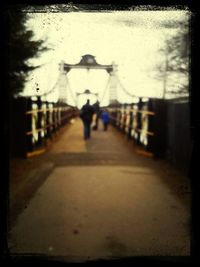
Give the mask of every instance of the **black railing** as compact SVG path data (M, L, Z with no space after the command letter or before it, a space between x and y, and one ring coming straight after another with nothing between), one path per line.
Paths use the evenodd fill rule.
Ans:
M45 150L48 144L49 140L58 132L60 128L68 123L72 118L77 116L78 110L75 108L62 103L57 103L43 102L40 97L37 97L36 100L29 98L25 98L13 99L12 103L11 122L11 128L12 132L11 137L11 154L14 156L20 156L27 157L32 155L35 153L39 153Z
M154 129L155 113L152 108L152 100L144 101L143 102L141 98L138 103L134 104L119 105L116 107L109 107L109 111L111 116L111 123L121 131L126 134L129 139L133 139L135 144L141 147L149 153L153 153L153 143L155 134Z
M140 98L138 103L132 104L119 104L108 107L111 117L111 123L131 140L139 149L139 151L146 152L155 158L163 158L174 164L178 168L186 173L189 167L192 148L192 137L190 132L189 107L188 98L172 100L160 99L155 99L151 98L146 101Z
M192 139L190 133L189 108L187 98L185 101L156 99L149 99L144 101L141 97L138 103L122 105L123 104L111 105L107 107L110 113L112 124L123 133L139 148L139 151L146 152L156 158L166 158L179 167L187 169L190 160ZM79 114L79 111L75 108L62 103L58 103L42 102L40 98L34 100L30 98L18 98L11 101L10 146L11 157L26 157L45 150L50 140L52 139L62 126L66 125L71 119Z

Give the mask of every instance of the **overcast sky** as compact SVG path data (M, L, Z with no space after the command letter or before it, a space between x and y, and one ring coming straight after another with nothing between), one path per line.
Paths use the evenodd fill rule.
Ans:
M34 71L30 76L24 92L26 94L41 94L50 90L55 84L58 77L58 65L62 60L66 63L77 64L83 55L90 54L94 56L99 64L110 64L114 61L118 66L118 77L125 88L132 94L140 96L149 96L160 97L162 94L163 84L153 78L154 74L155 66L161 57L158 51L163 45L165 39L177 32L176 22L187 18L188 11L117 11L113 12L93 12L43 13L32 13L31 18L26 26L35 32L35 39L45 39L47 44L53 49L43 54L42 57L29 61L34 64L44 64L41 68ZM70 86L74 94L89 89L93 92L97 92L101 97L105 88L108 78L107 72L103 70L71 70L68 75ZM128 98L123 92L119 86L117 90L118 98L123 102L127 102ZM108 96L106 94L103 105L108 103ZM73 100L68 93L69 102L73 105ZM51 97L56 98L58 94L56 93ZM40 91L35 91L39 85ZM170 24L172 27L165 27Z

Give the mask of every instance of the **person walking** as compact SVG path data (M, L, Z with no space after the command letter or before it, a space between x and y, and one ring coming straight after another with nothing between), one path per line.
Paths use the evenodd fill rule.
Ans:
M103 128L104 131L107 131L108 126L110 119L108 111L106 109L104 110L103 110L102 114Z
M97 100L95 104L93 104L93 106L95 114L95 123L93 127L93 130L98 130L98 124L100 116L101 111L100 108L100 104L98 100Z
M83 122L83 135L85 140L89 139L91 136L91 125L94 112L94 110L92 106L90 104L90 100L88 99L85 105L84 104L80 111L80 116Z

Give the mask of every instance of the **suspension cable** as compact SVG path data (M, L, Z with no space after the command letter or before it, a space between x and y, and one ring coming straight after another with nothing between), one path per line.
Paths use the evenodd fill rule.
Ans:
M41 96L45 96L49 95L49 94L54 92L56 87L57 87L58 83L58 78L57 80L53 87L51 88L53 89L51 89L47 92L41 95Z
M75 106L77 106L77 100L75 96L74 97L73 92L70 85L69 80L66 74L66 82L68 86L71 96L74 102Z
M105 94L108 88L109 82L110 84L111 76L109 75L105 88L101 99L100 102L100 104L103 100L105 96Z
M66 85L68 86L70 93L71 96L73 100L75 105L77 106L77 100L72 91L67 75L65 75L66 81ZM127 91L126 89L121 82L116 72L115 75L115 76L118 82L118 83L124 92L126 94L132 97L134 97L137 95L134 95ZM40 95L41 96L46 96L54 92L56 88L58 85L59 78L60 74L59 74L57 79L54 85L50 90L45 93ZM100 101L101 104L103 100L108 89L111 78L111 75L109 75L104 91L102 97ZM32 95L35 96L39 96L37 95Z
M58 77L53 87L48 91L40 95L39 94L40 97L49 95L50 94L54 92L56 87L57 87L59 78ZM39 96L35 94L36 95L32 95L32 97L37 97Z
M116 77L120 86L124 92L128 95L132 97L134 97L136 96L127 91L121 82L117 74L115 74Z

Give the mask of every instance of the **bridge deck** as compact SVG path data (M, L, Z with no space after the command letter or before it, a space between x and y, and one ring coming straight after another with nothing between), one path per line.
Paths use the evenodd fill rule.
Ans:
M136 153L132 142L111 127L105 133L101 129L92 132L92 140L84 141L82 137L82 122L77 118L56 141L46 154L40 156L36 159L30 159L38 164L25 181L36 188L40 185L28 203L26 208L19 215L10 231L9 245L11 253L36 253L57 256L64 256L70 261L130 256L154 256L159 255L185 256L190 254L190 195L187 191L189 184L187 178L182 176L174 170L168 168L167 163L142 156ZM43 178L43 183L37 181Z

